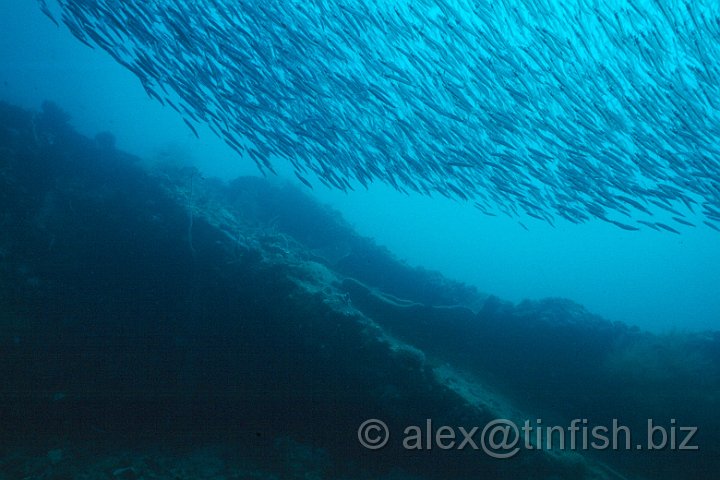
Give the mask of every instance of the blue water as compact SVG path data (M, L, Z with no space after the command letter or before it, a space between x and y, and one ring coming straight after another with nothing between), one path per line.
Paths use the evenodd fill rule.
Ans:
M0 379L0 478L343 479L716 479L720 463L720 294L720 115L719 104L720 7L711 1L567 2L420 0L416 2L199 0L138 2L74 0L0 2ZM517 457L500 460L484 451L415 451L401 444L401 430L411 424L480 428L502 418L535 426L626 425L634 440L629 447L546 453L526 446ZM644 440L661 440L647 425L699 429L689 449L645 447ZM389 424L388 448L366 449L357 427L374 418ZM133 15L93 24L96 5ZM226 35L229 42L207 37L209 30ZM40 12L46 3L57 24ZM110 47L91 49L92 38ZM685 431L672 430L678 443Z
M595 218L580 225L556 218L554 227L529 217L485 216L469 202L447 199L437 193L430 198L414 193L402 194L377 181L366 190L356 182L354 191L347 193L331 190L315 180L311 194L340 210L359 232L374 238L410 263L432 268L498 296L516 302L526 298L567 297L582 304L599 315L657 331L714 329L720 327L720 247L720 233L702 225L702 218L687 212L687 219L699 227L676 226L681 235L644 228L639 231L625 231ZM148 97L137 79L100 49L92 50L79 42L63 27L58 28L41 14L35 2L2 2L0 14L0 98L36 109L43 100L52 99L70 113L73 125L90 136L100 131L112 131L118 139L118 146L151 161L195 165L206 175L229 179L241 174L259 174L250 158L242 158L202 124L198 124L199 139L186 127L180 115ZM277 160L273 163L280 177L299 184L289 163ZM625 25L626 29L645 27Z

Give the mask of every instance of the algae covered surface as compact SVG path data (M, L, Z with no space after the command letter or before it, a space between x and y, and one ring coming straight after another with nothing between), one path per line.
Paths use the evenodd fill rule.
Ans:
M143 160L117 149L109 132L90 139L76 133L60 107L48 102L36 113L0 104L0 402L0 478L172 479L369 478L627 479L714 478L720 463L719 423L715 412L720 392L720 335L716 332L657 335L595 316L571 301L558 299L512 304L431 271L407 265L369 239L357 235L336 211L317 203L291 185L248 176L228 182L203 177L196 170L147 165ZM479 448L413 448L402 440L407 426L480 429L496 419L569 427L574 419L611 427L614 419L633 432L633 449L541 448L535 438L512 458L498 459ZM688 450L665 448L637 451L635 443L645 442L649 419L681 436L680 427L698 427ZM358 427L369 419L381 419L392 433L384 449L367 449L358 440Z

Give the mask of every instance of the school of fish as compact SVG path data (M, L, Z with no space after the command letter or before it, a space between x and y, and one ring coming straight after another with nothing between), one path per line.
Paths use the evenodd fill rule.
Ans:
M272 171L276 161L290 161L299 180L310 187L316 181L344 190L382 180L399 190L442 195L471 203L488 215L503 213L520 218L533 217L553 223L560 217L576 224L598 218L630 231L645 227L676 233L695 226L720 230L720 3L716 0L503 0L494 3L465 0L143 0L38 0L41 10L91 48L101 48L138 77L149 96L177 111L196 135L197 124L205 124L234 149L253 160L263 172Z

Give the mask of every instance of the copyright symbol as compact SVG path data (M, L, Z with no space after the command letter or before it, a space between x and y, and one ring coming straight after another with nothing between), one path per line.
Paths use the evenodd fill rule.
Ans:
M361 445L366 448L372 450L376 450L385 446L389 440L390 434L388 427L383 421L376 419L370 419L363 422L359 427L357 433L358 439Z
M483 450L488 456L499 459L505 459L510 458L517 454L520 449L517 445L520 439L519 431L514 422L506 419L497 419L488 423L482 431L481 438L481 445Z

